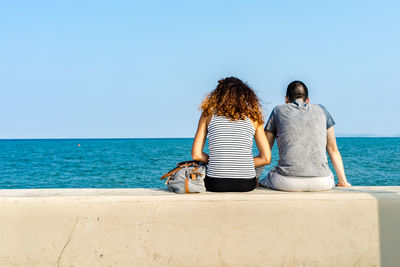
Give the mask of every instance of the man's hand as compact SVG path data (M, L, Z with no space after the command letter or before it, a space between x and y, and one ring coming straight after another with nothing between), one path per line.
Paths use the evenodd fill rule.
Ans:
M338 187L351 187L351 184L346 181L342 181L344 182L340 182L335 186Z
M344 171L343 162L339 151L337 146L336 139L334 131L334 127L332 125L327 131L327 151L337 175L339 183L335 186L340 187L351 187L351 184L347 182L346 176Z

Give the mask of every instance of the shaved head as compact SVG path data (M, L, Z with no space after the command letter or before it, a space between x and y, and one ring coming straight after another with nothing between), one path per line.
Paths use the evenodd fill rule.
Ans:
M308 90L306 86L303 82L299 81L293 81L288 85L286 93L286 96L290 102L292 102L297 99L303 99L303 101L306 101L308 98Z

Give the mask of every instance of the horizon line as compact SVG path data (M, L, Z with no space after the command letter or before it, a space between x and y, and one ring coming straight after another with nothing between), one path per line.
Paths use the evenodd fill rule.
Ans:
M194 139L194 137L59 137L56 137L52 138L0 138L0 141L4 141L31 140L129 140L152 139ZM343 135L339 134L335 136L338 138L400 138L400 135Z

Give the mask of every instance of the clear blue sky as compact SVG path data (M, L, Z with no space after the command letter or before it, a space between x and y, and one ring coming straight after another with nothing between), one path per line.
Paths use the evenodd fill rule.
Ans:
M193 137L200 114L198 107L203 97L215 87L218 79L227 76L236 76L249 83L263 101L267 118L273 106L283 103L285 89L290 80L299 79L309 86L311 102L324 104L336 121L336 132L340 134L400 135L400 92L400 1L151 1L9 1L0 2L0 138L181 137Z

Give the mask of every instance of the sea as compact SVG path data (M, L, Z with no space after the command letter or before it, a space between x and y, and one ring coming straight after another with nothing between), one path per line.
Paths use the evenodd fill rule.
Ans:
M178 162L191 159L192 138L177 138L175 139L50 139L0 140L0 189L58 188L166 188L165 183L159 178L165 173L176 166ZM343 159L347 178L352 185L365 186L379 186L400 185L400 138L372 137L340 137L336 139ZM278 163L278 152L275 144L272 151L272 163L264 169L263 176ZM254 145L254 156L258 153Z

